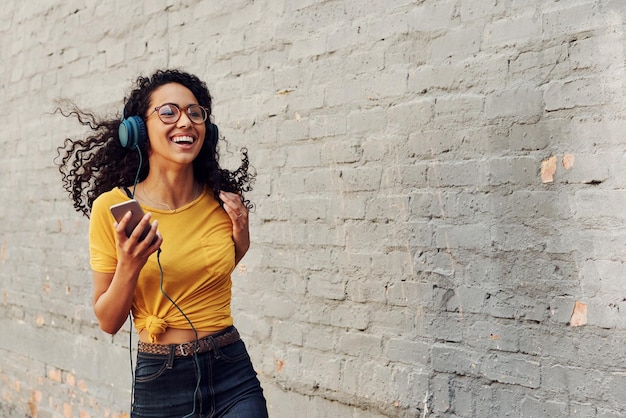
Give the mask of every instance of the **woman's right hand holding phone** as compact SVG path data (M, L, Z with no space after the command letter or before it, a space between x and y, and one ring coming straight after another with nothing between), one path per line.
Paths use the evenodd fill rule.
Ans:
M130 310L139 274L151 254L158 250L163 240L157 230L158 224L156 220L150 223L150 214L146 212L128 237L125 231L132 218L132 214L129 210L114 226L117 237L117 251L118 257L116 269L114 273L93 272L94 282L94 290L93 294L94 310L102 330L110 334L116 334L126 321Z
M129 210L120 221L115 223L114 225L117 236L118 248L118 267L130 268L130 271L138 273L145 264L150 255L159 249L163 241L162 237L158 231L158 222L156 219L150 224L151 214L147 213L140 219L139 223L135 226L131 234L128 238L125 232L128 228L128 224L132 218L132 214Z

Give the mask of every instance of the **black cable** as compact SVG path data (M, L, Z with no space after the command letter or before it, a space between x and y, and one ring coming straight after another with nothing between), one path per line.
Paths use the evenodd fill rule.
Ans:
M160 272L160 291L183 316L189 324L194 333L194 352L193 356L195 365L197 370L197 381L193 396L193 409L190 414L183 417L184 418L194 417L193 416L196 410L196 401L200 386L201 376L201 372L199 362L197 357L198 345L199 344L197 331L190 319L179 306L163 289L164 274L160 259L160 256L162 251L160 247L157 251L157 261ZM132 384L131 389L131 410L134 398L134 384L135 380L132 356L132 319L131 312L129 312L130 327L129 340L129 352L131 371ZM142 165L142 155L139 146L135 146L139 155L139 167L136 174L133 186L132 194L131 198L134 198L135 192L139 177Z
M134 385L135 379L132 352L132 314L129 310L129 354L131 374L131 410L133 405L134 395ZM131 199L134 199L134 197L139 176L142 165L142 155L140 149L138 145L135 146L139 156L139 163L133 185L133 189L131 195Z
M163 290L163 280L164 274L160 259L160 256L162 251L160 247L157 251L157 261L160 271L160 290L161 292L183 316L187 321L191 327L195 335L194 346L194 352L193 357L196 368L197 376L197 381L193 396L193 410L189 414L184 416L183 418L193 417L196 410L196 401L200 386L201 376L201 372L199 362L197 357L198 345L199 344L197 331L190 319L188 317L175 301Z
M130 312L129 313L129 353L130 364L131 376L131 408L132 410L132 406L134 397L134 386L135 378L133 362L132 353L132 316Z
M138 145L134 145L138 153L139 157L139 164L134 181L133 185L132 198L134 199L135 192L139 177L143 161L141 151Z

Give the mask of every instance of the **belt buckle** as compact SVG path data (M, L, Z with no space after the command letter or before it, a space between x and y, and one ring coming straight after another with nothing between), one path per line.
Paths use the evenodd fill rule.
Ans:
M187 356L190 354L186 351L185 347L186 343L184 343L179 345L179 348L182 356Z

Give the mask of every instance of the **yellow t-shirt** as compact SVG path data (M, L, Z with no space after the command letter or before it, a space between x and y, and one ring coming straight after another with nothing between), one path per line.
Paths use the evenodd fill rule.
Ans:
M143 211L152 213L152 220L158 219L158 230L163 237L160 260L163 271L163 290L182 310L198 331L216 332L233 324L231 313L231 274L235 266L235 254L231 219L211 194L204 190L198 198L173 213L142 205ZM160 272L156 252L150 256L140 273L134 296L132 310L135 326L139 332L147 328L152 341L168 327L182 329L191 329L190 325L181 313L163 293L160 286ZM109 210L110 206L128 200L126 193L118 187L101 195L94 201L90 219L89 237L90 247L90 262L93 272L114 273L117 265L117 238L113 227L114 219Z

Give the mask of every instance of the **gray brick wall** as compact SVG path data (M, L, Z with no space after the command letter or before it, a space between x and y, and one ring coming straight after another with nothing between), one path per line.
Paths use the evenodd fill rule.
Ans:
M0 91L3 119L0 152L0 417L125 417L130 399L129 326L112 338L99 330L91 308L91 274L88 267L87 220L73 211L52 160L64 138L82 136L83 128L53 113L56 98L65 97L97 112L117 116L132 79L161 67L181 67L205 78L215 97L215 119L230 144L222 146L226 166L239 146L247 146L258 173L252 220L253 246L234 275L234 320L244 336L264 386L272 417L618 417L626 415L626 326L624 294L626 171L624 167L626 3L620 0L518 1L474 0L278 0L99 2L79 0L21 2L10 0L0 7Z

